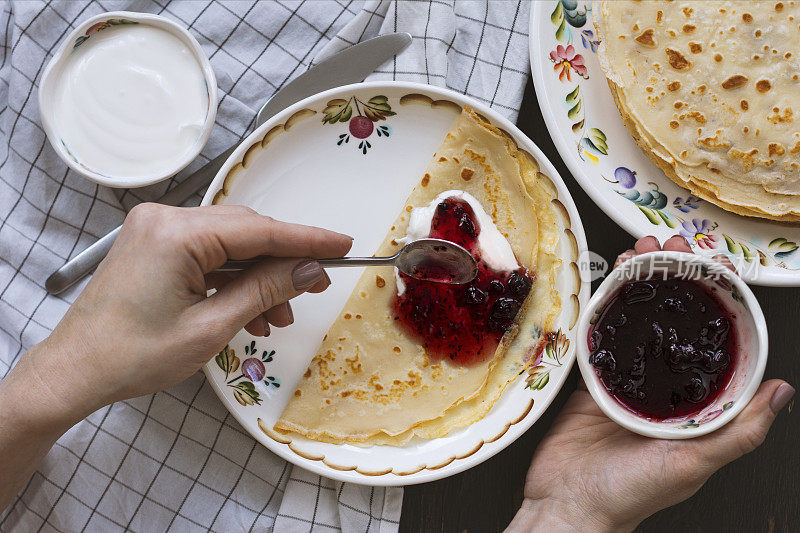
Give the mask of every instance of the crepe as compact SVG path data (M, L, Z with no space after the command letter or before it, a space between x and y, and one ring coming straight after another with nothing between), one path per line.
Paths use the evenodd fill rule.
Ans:
M416 435L430 439L481 418L498 398L503 388L521 372L558 315L560 302L556 288L556 216L546 184L540 182L537 164L529 154L519 150L509 137L486 122L469 108L465 109L445 139L375 255L392 255L400 246L396 241L405 235L412 207L428 205L441 191L462 190L476 197L509 242L519 262L537 277L512 329L506 332L493 355L470 367L431 357L421 342L408 336L393 318L392 305L398 291L392 267L366 269L321 345L275 427L277 431L298 433L310 438L330 442L401 444Z
M735 213L789 222L800 221L800 51L800 6L795 2L769 2L705 1L701 2L595 1L593 5L595 24L602 42L597 54L625 124L644 153L675 182L703 198Z

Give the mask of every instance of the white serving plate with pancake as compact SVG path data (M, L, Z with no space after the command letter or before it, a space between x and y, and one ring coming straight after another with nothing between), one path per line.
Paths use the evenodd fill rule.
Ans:
M578 314L588 299L589 287L578 276L577 256L587 245L577 210L562 180L541 151L510 122L487 107L451 91L414 83L378 82L351 85L327 91L300 102L275 116L243 141L217 175L204 198L203 204L242 204L281 220L323 226L354 236L353 255L371 255L460 112L460 107L467 103L505 132L539 161L541 172L550 178L559 197L553 202L559 213L559 254L562 260L558 280L563 309L556 324L561 333L548 352L535 375L521 374L506 390L487 416L474 424L433 440L414 439L402 447L329 444L275 432L272 428L290 398L328 328L333 323L360 276L360 269L331 269L332 286L323 294L305 294L292 302L296 322L285 329L274 328L269 338L256 338L242 331L229 343L229 350L208 363L204 370L217 395L243 427L260 442L286 460L321 475L343 481L374 485L403 485L431 481L460 472L483 461L513 442L542 415L562 386L574 361L575 330ZM364 103L377 96L386 96L394 115L377 122L369 136L361 140L350 133L346 123L325 124L323 111L330 100L355 98ZM241 363L254 356L262 361L266 375L255 382L242 374Z
M678 233L686 236L696 252L703 255L727 254L747 282L763 285L800 286L800 227L736 215L695 197L674 183L642 153L623 123L596 56L597 37L592 19L591 2L583 0L549 0L534 3L531 10L530 33L530 51L533 81L540 106L551 137L565 163L584 190L614 221L636 238L651 234L663 239Z

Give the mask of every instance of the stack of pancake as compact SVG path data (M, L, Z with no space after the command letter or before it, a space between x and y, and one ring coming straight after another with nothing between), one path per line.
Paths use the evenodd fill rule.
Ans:
M600 62L624 122L642 150L668 177L697 195L735 213L787 222L800 222L800 2L788 1L664 1L596 1L593 5L595 24L601 39Z

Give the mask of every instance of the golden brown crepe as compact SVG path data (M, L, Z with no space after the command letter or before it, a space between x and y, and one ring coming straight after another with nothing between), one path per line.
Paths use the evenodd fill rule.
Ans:
M490 409L506 385L523 370L530 355L552 325L561 307L555 284L557 235L556 216L546 184L538 182L538 166L530 155L518 149L511 139L466 107L447 136L375 255L392 255L399 247L397 240L405 235L412 207L427 205L444 190L463 190L475 196L508 240L520 264L537 276L531 291L517 317L515 326L505 334L495 353L485 360L469 367L430 357L421 342L408 336L393 318L392 305L397 289L393 267L366 269L336 321L332 325L293 396L274 428L281 432L295 432L316 440L370 444L401 444L415 435L432 439L481 418Z
M595 24L602 42L599 52L600 62L624 122L645 154L677 183L695 194L735 213L784 221L800 221L800 90L800 3L772 1L751 2L727 1L668 2L596 1L593 5Z

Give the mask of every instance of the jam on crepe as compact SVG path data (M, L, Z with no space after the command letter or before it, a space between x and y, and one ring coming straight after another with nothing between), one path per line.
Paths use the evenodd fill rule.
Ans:
M481 230L473 210L467 201L457 197L449 197L439 203L431 221L430 237L451 241L463 247L473 255L478 263L478 275L468 284L453 285L415 279L400 273L405 289L395 302L395 319L400 321L409 333L421 339L430 356L435 359L448 358L460 364L468 364L483 360L493 355L503 335L511 326L532 286L532 277L525 268L520 267L513 271L502 272L491 269L482 259L478 239Z
M711 403L730 382L735 362L736 344L735 335L731 330L733 319L715 296L693 281L677 279L630 281L609 302L591 331L588 341L591 352L590 361L607 390L624 406L650 419L661 420L697 413Z

